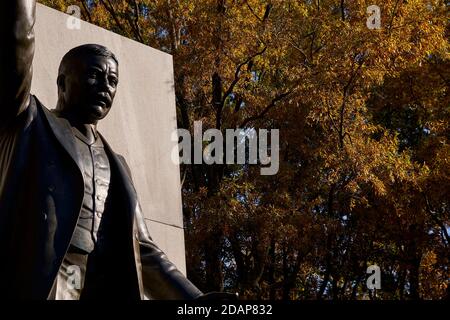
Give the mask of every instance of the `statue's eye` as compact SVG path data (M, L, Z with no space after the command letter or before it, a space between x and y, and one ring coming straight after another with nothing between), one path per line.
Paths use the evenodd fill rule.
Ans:
M90 70L88 73L88 77L93 79L97 78L98 74L98 71L96 70Z
M118 82L118 79L115 77L110 77L109 80L110 84L114 85L112 86L117 86Z

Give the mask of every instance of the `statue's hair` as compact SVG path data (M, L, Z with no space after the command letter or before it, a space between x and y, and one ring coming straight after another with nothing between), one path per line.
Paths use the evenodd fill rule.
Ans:
M118 65L118 61L115 55L109 49L104 46L96 44L85 44L76 47L67 52L63 57L59 66L58 75L64 73L66 67L68 62L74 59L81 58L90 55L107 57L108 58L112 58Z

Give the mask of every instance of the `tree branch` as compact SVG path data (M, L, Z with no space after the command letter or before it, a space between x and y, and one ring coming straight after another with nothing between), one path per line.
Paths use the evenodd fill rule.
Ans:
M344 87L343 88L343 96L341 105L340 110L339 134L339 138L340 148L343 148L344 143L344 139L347 134L346 131L344 134L344 127L343 129L344 121L344 116L346 107L347 99L349 94L349 90L355 79L364 62L364 58L363 57L359 63L358 61L358 67L352 73L348 81ZM357 55L356 56L355 54L354 59L356 59Z
M122 25L118 19L117 15L112 5L109 0L100 0L100 2L110 14L115 22L115 23L120 30L121 30L121 32L125 33L125 31Z
M223 96L221 104L222 109L223 108L226 98L231 94L234 89L234 88L240 79L239 75L240 75L241 68L248 63L253 59L258 56L263 54L267 49L266 45L262 50L254 54L249 57L244 61L237 66L235 73L234 78L232 82L228 88Z
M341 0L340 5L341 17L342 21L345 21L345 0Z
M90 23L92 23L92 18L89 10L86 5L86 1L82 0L77 1L81 4L83 8L83 12L85 15L85 16Z
M292 90L289 91L281 94L272 99L270 103L258 114L247 118L238 126L238 128L242 128L246 126L248 123L256 120L261 118L275 106L277 102L281 100L287 96L291 93L292 93Z

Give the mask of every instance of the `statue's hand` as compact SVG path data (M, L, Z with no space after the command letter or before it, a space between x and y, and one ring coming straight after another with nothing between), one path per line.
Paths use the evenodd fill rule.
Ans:
M194 300L197 301L236 301L238 300L238 296L237 294L222 292L211 292L202 295Z

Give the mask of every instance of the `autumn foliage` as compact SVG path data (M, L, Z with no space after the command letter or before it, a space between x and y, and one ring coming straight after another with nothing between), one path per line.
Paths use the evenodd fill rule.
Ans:
M251 128L280 129L280 170L275 176L261 176L258 165L182 165L181 169L188 275L202 290L225 290L240 293L242 298L305 299L450 299L449 277L450 213L450 120L449 82L450 78L448 2L435 0L333 0L234 0L97 0L83 1L43 0L39 2L63 11L71 4L81 6L83 19L174 55L178 127L193 130L193 121L203 120L203 129ZM381 268L381 289L368 291L366 270L372 264ZM381 8L381 29L369 29L366 24L368 6L376 4Z

